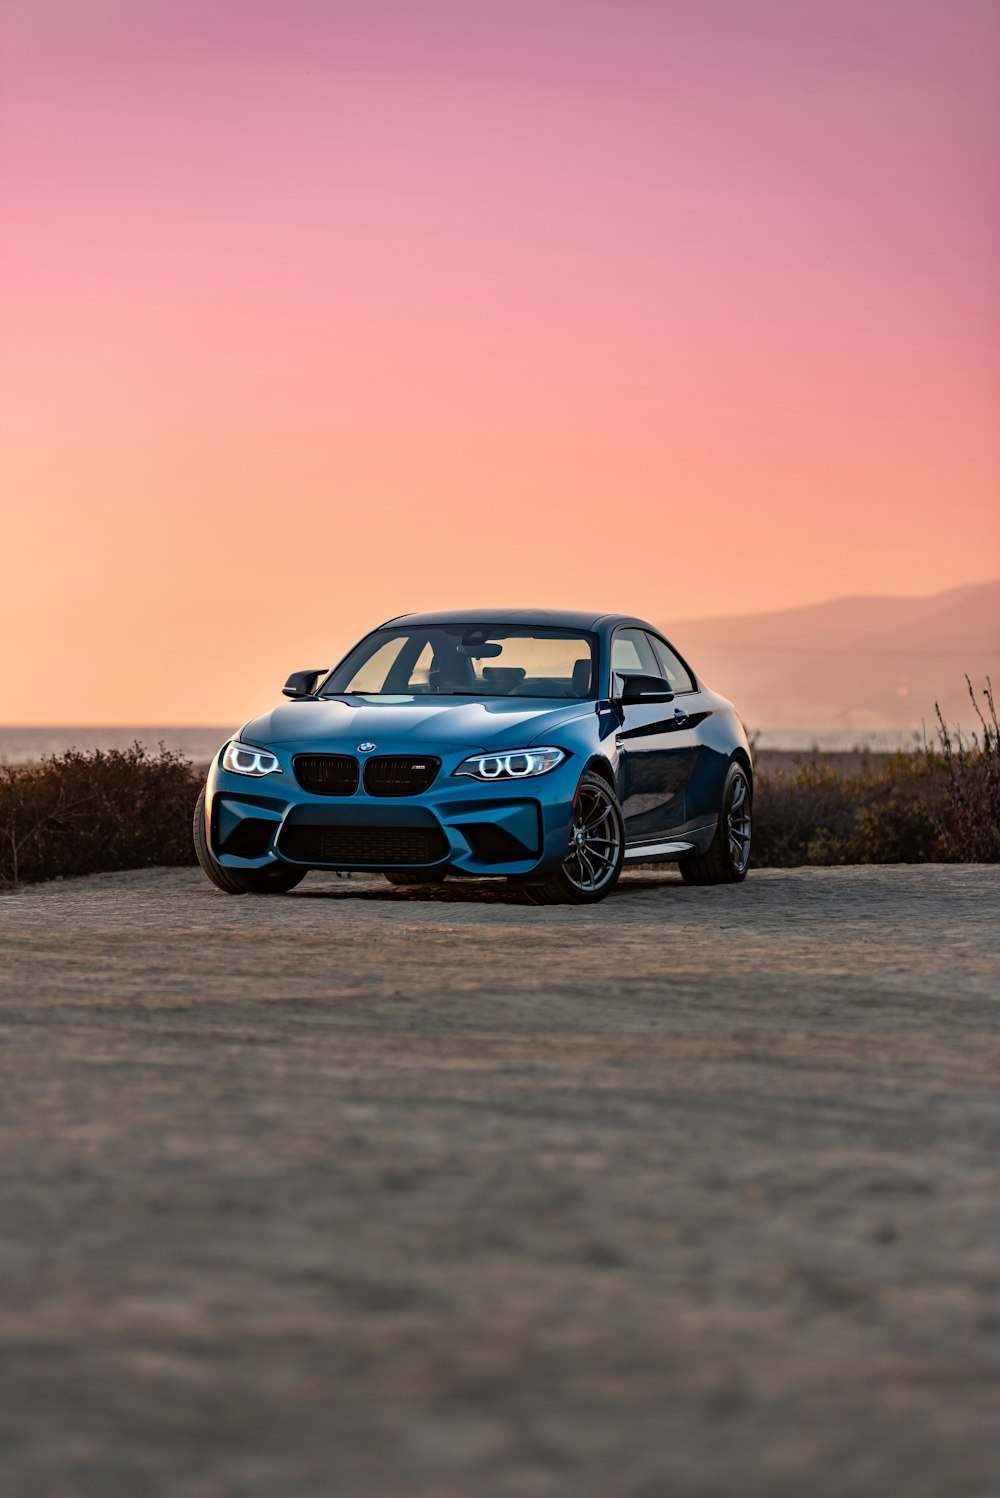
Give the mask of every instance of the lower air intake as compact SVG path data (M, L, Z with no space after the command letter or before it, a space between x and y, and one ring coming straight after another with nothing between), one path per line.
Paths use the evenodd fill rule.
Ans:
M438 862L447 855L448 842L440 828L406 827L289 825L281 836L280 851L289 860L318 867L350 865L380 867L395 865L424 865Z
M272 820L245 818L238 823L225 840L221 849L223 853L248 858L262 857L268 853L277 824Z
M469 840L476 855L485 861L502 862L514 862L536 856L534 852L504 828L491 824L477 824L463 827L462 830Z

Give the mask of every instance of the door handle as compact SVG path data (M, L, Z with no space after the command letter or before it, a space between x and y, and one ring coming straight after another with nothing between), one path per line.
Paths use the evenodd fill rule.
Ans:
M682 707L676 707L673 714L675 722L679 725L683 725L688 720L688 714Z

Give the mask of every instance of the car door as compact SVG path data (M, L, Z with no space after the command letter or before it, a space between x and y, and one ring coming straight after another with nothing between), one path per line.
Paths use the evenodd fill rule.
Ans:
M701 689L687 665L661 636L647 632L663 678L670 683L675 693L673 708L674 759L673 768L676 780L684 785L683 828L689 828L702 825L717 813L717 796L711 795L706 802L706 788L715 783L713 775L705 773L706 761L717 757L707 744L707 725L713 714L713 699Z
M679 831L687 820L686 791L694 773L700 747L698 727L703 718L693 700L698 694L690 674L664 641L635 626L617 629L612 641L611 669L619 678L638 673L667 679L676 693L673 702L625 702L621 706L622 725L617 735L626 836L628 843L650 841Z

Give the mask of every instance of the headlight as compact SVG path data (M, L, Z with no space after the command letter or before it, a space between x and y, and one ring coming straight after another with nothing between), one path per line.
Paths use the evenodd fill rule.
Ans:
M230 741L224 752L222 762L225 769L238 774L259 777L281 772L282 766L276 755L266 750L236 741Z
M507 751L496 754L481 754L470 757L461 763L453 773L489 781L504 779L517 779L546 774L565 760L566 754L560 749L551 747Z

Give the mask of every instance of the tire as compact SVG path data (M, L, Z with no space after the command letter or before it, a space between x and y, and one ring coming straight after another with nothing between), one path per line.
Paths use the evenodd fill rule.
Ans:
M586 771L579 786L573 812L569 849L561 867L542 882L526 881L536 901L541 904L594 904L604 899L616 885L621 872L625 849L625 832L622 811L615 791L603 776ZM591 879L587 870L592 871L596 877Z
M217 862L211 851L205 829L205 790L199 796L193 817L193 839L198 862L209 880L225 893L229 895L286 893L300 883L308 871L281 864L259 870L235 870L224 867Z
M748 775L741 764L734 762L729 767L723 789L718 825L710 847L705 854L688 856L678 863L684 883L694 885L713 885L742 882L746 877L750 858L752 831L752 791Z
M426 874L412 870L383 871L384 877L389 883L398 886L422 886L443 884L447 876L446 874Z

